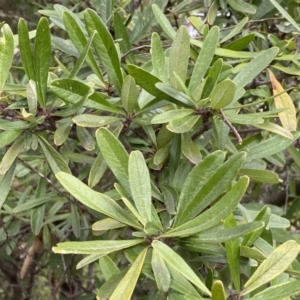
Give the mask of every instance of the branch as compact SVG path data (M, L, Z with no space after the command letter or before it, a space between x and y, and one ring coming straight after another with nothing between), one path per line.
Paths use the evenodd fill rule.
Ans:
M230 122L226 117L222 109L220 109L221 117L222 115L223 120L228 127L229 127L236 137L239 144L242 144L243 141L240 135L233 125Z

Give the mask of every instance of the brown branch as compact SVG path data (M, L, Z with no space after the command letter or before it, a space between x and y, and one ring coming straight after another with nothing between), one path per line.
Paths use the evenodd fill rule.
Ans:
M223 120L228 127L229 127L236 137L239 144L242 144L243 141L239 133L236 129L227 118L224 113L222 109L220 109L221 117L222 115Z

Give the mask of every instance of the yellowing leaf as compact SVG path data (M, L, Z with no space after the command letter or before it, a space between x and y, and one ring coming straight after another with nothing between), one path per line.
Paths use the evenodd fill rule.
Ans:
M272 84L273 94L275 95L280 94L280 95L274 98L276 108L279 109L285 108L286 110L282 112L279 113L279 118L283 127L284 128L290 131L296 130L297 128L296 110L292 100L289 95L285 92L281 84L277 80L271 70L268 69L269 74L271 83Z

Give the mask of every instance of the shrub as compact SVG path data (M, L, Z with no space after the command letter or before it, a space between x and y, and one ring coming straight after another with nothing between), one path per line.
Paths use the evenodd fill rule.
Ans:
M282 1L257 1L252 5L242 1L214 1L177 1L154 1L142 3L140 11L134 11L132 1L91 1L93 8L69 9L56 3L53 10L43 10L36 31L29 32L25 21L20 19L15 37L7 24L2 25L0 56L0 82L1 96L0 143L2 150L0 169L1 239L3 246L0 269L4 272L9 267L13 272L6 274L7 282L0 289L2 294L20 299L20 295L31 299L49 295L54 299L93 299L97 293L97 299L241 299L281 299L299 293L299 237L286 231L292 220L292 230L297 229L298 201L286 202L286 209L268 203L277 191L285 200L296 191L296 175L300 166L300 155L295 142L298 138L296 111L298 90L294 83L299 75L298 32L300 28L290 13L284 10ZM183 16L189 16L189 21L197 32L191 39ZM21 59L20 70L17 57L12 61L17 48ZM190 15L195 8L202 13L200 17ZM275 11L281 16L276 23L273 19ZM36 288L43 283L43 289Z

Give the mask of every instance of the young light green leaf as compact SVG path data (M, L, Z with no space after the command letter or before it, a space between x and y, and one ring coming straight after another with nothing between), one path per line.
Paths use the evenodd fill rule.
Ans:
M202 232L219 224L224 219L235 209L245 192L248 186L249 182L248 177L241 177L239 180L218 202L201 214L194 219L183 224L163 234L164 237L189 236Z
M28 81L30 82L26 85L27 99L28 106L29 112L30 113L34 115L36 114L37 110L37 105L38 101L37 96L36 84L35 81L31 80Z
M104 128L99 128L96 133L96 138L98 145L105 160L107 164L114 174L119 182L120 182L125 190L129 191L129 185L128 166L129 156L125 148L115 136L108 129Z
M151 58L153 69L153 71L154 75L164 81L165 67L165 58L164 51L160 37L158 33L154 32L151 37Z
M233 283L237 291L240 291L241 284L240 283L240 244L238 236L237 238L232 239L225 242L226 254L229 267L232 280ZM237 224L235 218L233 214L230 214L224 221L224 227L228 229L236 228Z
M114 275L120 272L118 268L112 259L107 255L102 257L99 260L100 269L106 281L108 280Z
M141 251L140 253L126 274L120 282L112 294L109 299L112 300L130 300L136 284L142 269L146 256L148 248L148 247Z
M291 295L292 296L296 294L299 294L300 290L300 280L296 280L294 281L282 282L282 283L275 285L272 286L265 289L259 293L248 299L251 300L278 300L285 299L286 296L289 300Z
M113 229L121 228L125 226L124 224L117 221L113 219L109 218L106 218L96 222L92 225L92 229L93 231L97 231L97 235L100 235L101 232L105 233L106 232Z
M270 138L261 142L260 143L249 148L249 151L247 155L246 161L250 161L255 159L264 158L272 155L285 149L293 143L300 135L298 132L293 132L293 136L294 136L292 140L290 139L283 138L282 136L277 135Z
M60 171L62 171L71 174L71 172L67 164L60 154L51 145L45 138L40 135L37 135L39 143L44 153L46 159L53 173L55 174Z
M173 58L172 59L172 63L169 64L169 74L170 82L171 86L175 88L180 90L180 86L174 73L175 72L179 77L183 81L187 80L186 79L187 70L190 53L190 48L189 35L186 27L182 25L177 32L177 33L170 49L169 57Z
M90 255L89 255L84 258L77 263L76 268L77 269L79 269L99 259L103 256L106 256L103 254L92 254Z
M83 242L82 241L78 242L68 242L58 243L57 246L52 247L52 252L62 254L67 254L71 253L76 254L103 254L107 255L107 254L134 246L142 243L145 241L142 239L136 239L132 240L103 240Z
M19 130L7 130L0 133L0 148L2 148L8 145L14 141L21 133L23 131Z
M236 85L236 90L237 92L249 83L269 65L277 55L279 50L277 47L273 47L269 49L258 54L254 59L249 62L246 67L242 69L234 79L233 81ZM237 98L236 101L238 100Z
M121 94L121 89L123 82L123 80L119 58L113 39L106 26L95 11L91 9L87 9L84 13L85 20L87 29L90 35L91 35L95 29L97 32L94 38L93 42L96 52L112 82L118 93Z
M124 210L113 200L107 196L103 194L98 193L94 191L79 180L75 177L69 174L62 172L60 172L55 175L65 189L69 192L82 203L88 207L104 214L111 218L128 225L133 227L141 229L141 226Z
M64 24L70 38L75 46L79 52L79 53L83 53L87 44L87 39L81 27L78 23L78 21L76 17L72 12L68 11L64 11L62 16ZM89 65L100 81L104 84L104 80L100 69L93 54L91 49L88 49L86 60ZM92 32L91 37L95 34ZM90 43L92 39L90 37ZM68 76L71 76L71 72L70 75Z
M204 284L199 278L192 270L182 257L173 250L170 247L163 243L155 239L152 243L152 247L153 247L155 251L157 251L162 258L182 275L207 295L211 296L211 293Z
M202 160L202 156L199 150L196 145L192 139L190 135L191 134L187 132L181 134L181 148L182 152L187 159L194 164L197 164Z
M214 282L212 289L212 300L226 300L227 296L226 298L224 287L222 281L218 280Z
M127 75L124 80L121 93L121 100L124 108L128 113L132 113L137 104L137 92L136 83L134 79L134 78L129 75Z
M242 295L245 295L256 289L266 283L270 281L285 271L295 259L299 252L299 246L297 242L291 240L284 243L274 250L267 258L257 269L254 273L245 284L245 289L242 293Z
M158 289L158 290L162 291L166 293L169 289L171 284L171 276L167 266L164 260L157 250L154 248L152 253L152 257L151 264L154 275Z
M214 174L216 170L223 162L225 158L225 153L221 151L215 151L207 156L197 165L196 165L188 175L185 181L182 189L180 195L178 202L178 212L175 221L174 225L176 226L179 224L178 220L180 219L182 214L187 210L193 200L197 195L209 177L210 177Z
M221 109L227 106L233 101L235 94L236 87L234 83L229 79L227 79L216 85L212 92L210 96L211 98L211 107L216 110Z
M16 159L11 165L5 175L0 175L0 209L1 209L10 191L12 183L14 178L14 174L16 166Z
M178 212L175 225L180 225L187 221L192 219L221 195L226 189L234 179L245 160L246 156L246 152L241 152L232 156L224 163L217 168L216 166L214 172L209 178L209 174L202 173L206 180L203 183L200 189L197 187L197 194L195 194L193 198L189 199L189 203L182 212L180 203L179 205ZM203 173L203 170L199 171Z
M72 122L71 118L65 118L58 122L57 123L58 127L54 134L54 141L55 145L59 146L63 144L67 139L72 128L73 123Z
M45 108L46 102L47 83L48 77L48 73L50 65L51 51L51 46L50 29L48 21L46 18L42 17L38 23L35 41L34 48L34 53L33 57L34 61L35 77L38 100L41 106Z
M2 36L0 39L0 92L2 93L3 88L9 74L9 72L12 62L14 54L14 45L13 34L10 28L7 24L4 24L2 28L1 27Z
M85 128L80 126L76 126L76 131L78 139L82 147L88 151L91 151L95 149L96 142L93 136L90 132L90 131Z
M139 214L142 218L144 224L151 221L151 208L152 204L151 199L151 190L150 177L148 169L143 156L141 152L137 151L132 151L129 157L128 171L129 177L130 188L133 199L136 207Z
M172 132L177 133L183 133L191 131L193 127L197 122L200 118L200 116L196 115L188 115L190 116L181 117L183 118L174 119L167 125L167 129Z
M25 21L22 17L19 21L18 26L19 47L22 61L22 64L24 68L25 73L27 76L29 80L31 80L35 81L35 73L34 68L33 57L31 48L30 43L28 29Z
M220 33L219 27L215 26L209 31L209 32L204 41L197 59L194 68L190 81L189 85L189 89L192 93L196 88L202 81L202 80L208 69L215 53L219 39L219 31Z
M13 144L6 152L2 158L0 165L0 176L2 176L6 174L11 167L13 163L19 154L23 149L25 145L25 136L23 135L13 143Z

